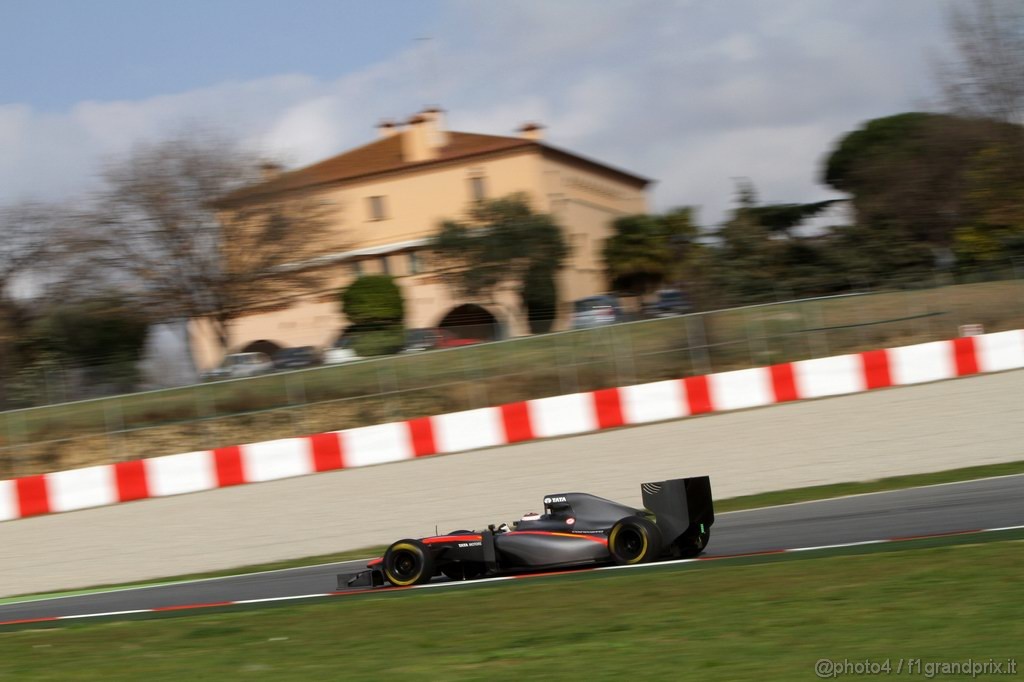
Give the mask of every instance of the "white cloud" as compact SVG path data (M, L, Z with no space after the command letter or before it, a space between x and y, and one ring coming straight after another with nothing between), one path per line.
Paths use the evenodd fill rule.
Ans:
M550 142L659 180L654 195L654 209L686 204L703 206L702 223L716 223L730 203L734 176L752 177L765 200L813 200L828 194L816 182L819 161L834 139L867 118L911 109L928 94L927 47L942 44L941 7L929 0L828 3L788 0L766 3L758 0L597 2L585 1L494 3L452 0L437 21L432 44L413 45L388 59L330 82L299 74L285 74L136 101L84 102L61 114L42 113L20 104L0 106L0 203L27 196L58 198L89 188L101 161L139 141L170 133L192 122L225 129L293 163L308 163L372 139L378 118L407 116L425 103L442 103L454 128L504 135L526 119L546 123Z

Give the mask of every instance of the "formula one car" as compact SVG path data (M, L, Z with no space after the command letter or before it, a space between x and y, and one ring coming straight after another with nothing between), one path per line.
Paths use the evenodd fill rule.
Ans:
M426 583L439 574L456 581L520 572L605 564L639 564L666 558L688 558L700 554L707 545L714 516L710 479L704 476L641 484L643 510L584 493L562 493L544 497L544 514L527 514L510 527L506 524L480 531L457 530L445 535L397 541L388 548L383 557L371 560L362 572L338 575L338 589L391 585L408 586Z

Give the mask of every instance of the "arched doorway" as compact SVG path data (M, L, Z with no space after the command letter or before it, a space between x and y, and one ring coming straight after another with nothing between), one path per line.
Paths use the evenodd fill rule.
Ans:
M276 352L281 350L282 346L274 342L267 340L259 340L250 342L243 347L239 352L260 352L265 353L268 357L273 357Z
M496 317L484 307L473 304L462 304L450 310L441 320L437 327L447 329L459 338L491 341L500 339L500 326Z

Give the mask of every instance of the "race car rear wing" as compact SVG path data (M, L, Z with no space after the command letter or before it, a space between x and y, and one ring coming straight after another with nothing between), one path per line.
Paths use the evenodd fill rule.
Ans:
M655 515L657 525L666 543L672 543L684 535L695 537L707 531L714 522L713 500L709 475L648 483L642 483L641 488L644 507Z

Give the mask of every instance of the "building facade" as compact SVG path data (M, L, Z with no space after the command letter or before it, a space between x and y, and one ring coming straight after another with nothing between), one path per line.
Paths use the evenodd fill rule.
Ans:
M500 337L527 334L526 317L512 291L500 292L490 300L461 300L431 271L426 246L443 221L466 219L474 201L524 193L534 211L551 214L564 231L571 253L559 277L559 307L555 328L566 326L573 300L606 291L601 250L613 220L619 216L646 212L647 179L545 144L538 124L524 124L516 138L447 131L441 110L429 108L400 125L382 122L376 141L307 167L282 173L270 168L264 182L235 193L225 199L226 211L248 202L267 202L300 192L326 203L332 230L338 230L346 248L316 261L331 270L332 287L288 301L268 302L268 307L233 321L229 353L273 346L330 346L347 323L340 311L338 292L362 274L386 273L395 277L404 294L407 328L450 326L465 313L492 316ZM221 353L200 320L193 323L194 355L201 368L219 363Z

